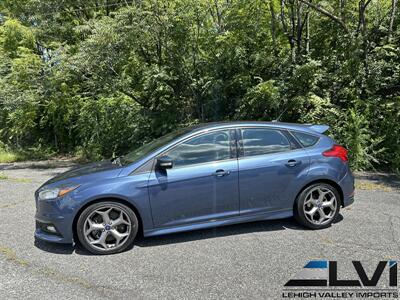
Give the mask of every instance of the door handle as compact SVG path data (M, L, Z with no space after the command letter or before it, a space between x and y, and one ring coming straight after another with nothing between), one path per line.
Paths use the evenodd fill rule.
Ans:
M217 177L221 177L226 176L230 174L230 171L228 170L226 171L222 169L219 169L212 174Z
M289 159L285 165L289 167L294 167L299 164L301 163L301 161L297 161L292 159L290 161Z

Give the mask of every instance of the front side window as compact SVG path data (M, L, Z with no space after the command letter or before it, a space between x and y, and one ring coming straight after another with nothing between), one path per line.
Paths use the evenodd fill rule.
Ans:
M178 145L165 154L172 159L175 167L204 163L229 159L231 158L231 138L229 129L224 131L219 131L207 133L187 140Z
M187 132L189 132L190 128L188 129L179 129L152 141L152 142L145 144L142 146L130 152L124 156L123 155L121 163L124 165L134 162L140 159L154 151L159 148L165 145L181 136Z
M243 146L244 156L254 156L285 151L289 151L291 149L290 144L288 140L281 131L272 129L256 128L247 128L242 130L242 142Z

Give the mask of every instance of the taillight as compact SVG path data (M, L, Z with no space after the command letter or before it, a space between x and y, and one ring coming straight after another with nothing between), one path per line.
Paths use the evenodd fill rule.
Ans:
M348 161L348 155L347 157L348 151L348 150L342 146L338 145L334 145L331 149L323 152L323 156L328 157L335 157L339 158L343 161L345 162Z

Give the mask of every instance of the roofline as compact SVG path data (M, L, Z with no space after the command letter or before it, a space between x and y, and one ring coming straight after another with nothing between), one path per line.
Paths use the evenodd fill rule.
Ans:
M125 167L126 172L121 172L119 176L124 176L132 172L150 159L164 152L171 147L187 139L202 133L213 130L228 128L251 127L264 127L285 129L302 131L310 133L316 135L321 136L323 135L311 129L311 127L316 125L308 124L289 123L281 122L251 121L227 121L225 122L217 122L201 124L195 125L187 128L188 130L183 134L179 137L159 148L150 153L141 159Z
M329 128L328 126L324 125L303 124L299 123L275 122L277 121L268 122L266 121L226 121L222 122L217 122L194 125L193 128L188 130L187 135L192 133L205 131L213 129L225 128L250 127L251 126L269 127L286 129L297 130L303 131L315 134L320 134L320 132L315 131L314 127L315 128L319 126L326 126L323 128Z

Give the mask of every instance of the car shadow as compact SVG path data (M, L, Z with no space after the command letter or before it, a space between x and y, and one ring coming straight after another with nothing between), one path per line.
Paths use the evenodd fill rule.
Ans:
M277 220L259 221L248 223L237 224L207 229L197 230L152 237L148 237L138 236L132 246L125 251L128 251L135 247L154 247L202 240L223 237L245 234L259 232L264 232L286 230L296 230L303 231L308 229L301 226L292 218L291 218ZM84 249L78 244L74 245L49 243L41 240L35 239L34 246L44 251L55 254L66 255L74 253L74 252L79 255L93 255ZM340 213L334 223L338 223L343 220L343 216Z
M134 244L139 247L152 247L180 243L223 237L252 233L286 230L298 230L303 231L308 229L300 225L292 218L286 218L286 219L262 221L258 221L247 223L236 224L232 225L194 231L177 233L166 235L151 237L141 237L136 240ZM337 223L343 220L343 217L340 213L334 223Z
M34 246L39 249L48 252L55 254L62 254L66 255L71 254L75 251L75 246L71 244L64 244L52 243L48 242L38 239L35 236L34 242Z

